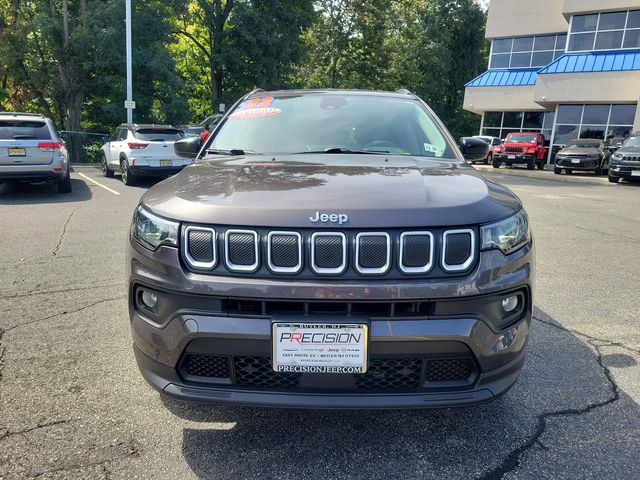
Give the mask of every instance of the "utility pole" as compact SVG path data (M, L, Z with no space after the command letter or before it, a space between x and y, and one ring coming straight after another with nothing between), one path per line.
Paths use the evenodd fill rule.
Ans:
M135 102L133 102L132 93L132 50L131 27L131 0L126 0L126 55L126 65L127 83L126 90L127 88L125 106L127 113L127 123L133 123L133 110L135 107Z

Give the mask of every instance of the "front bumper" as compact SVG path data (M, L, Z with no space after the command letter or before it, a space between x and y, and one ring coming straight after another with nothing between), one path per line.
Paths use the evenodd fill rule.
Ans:
M617 177L627 179L636 179L640 180L640 162L627 162L629 161L617 162L611 161L609 167L609 174L613 177Z
M502 162L509 163L528 163L531 159L535 159L535 156L533 155L509 153L502 153L498 154L494 154L494 158ZM513 157L515 158L508 158Z
M376 281L292 281L221 277L188 273L183 270L177 250L161 247L155 254L134 243L129 247L130 298L129 307L135 355L143 377L157 390L180 399L251 405L321 408L395 408L461 406L485 402L495 398L509 389L516 380L523 364L531 317L534 264L533 244L528 245L507 257L498 251L482 252L478 266L468 277L451 279ZM355 391L351 388L334 388L329 384L322 388L310 388L309 380L298 388L275 388L237 384L233 367L228 379L213 382L191 377L181 368L186 354L197 353L228 357L231 365L238 356L271 357L271 322L288 318L279 315L248 315L234 314L222 307L227 299L303 300L320 298L331 290L331 301L366 302L421 300L430 303L429 312L419 316L386 318L364 315L356 318L343 315L313 315L295 318L306 322L366 322L369 326L369 358L414 358L423 359L446 358L469 355L476 370L464 381L430 383L421 378L419 386L410 390L390 391ZM516 318L502 323L485 306L514 291L523 292L523 306ZM154 316L140 307L136 288L140 286L156 291L166 309ZM497 342L508 333L510 344L500 351L493 351Z
M558 168L564 168L574 170L579 170L590 171L598 169L602 166L602 159L578 159L566 158L558 159L556 156L555 165ZM574 163L573 160L578 160L578 163Z

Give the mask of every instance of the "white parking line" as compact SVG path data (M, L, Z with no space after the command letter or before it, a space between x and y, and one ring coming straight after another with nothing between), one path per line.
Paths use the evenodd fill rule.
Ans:
M106 190L116 195L120 195L120 193L104 185L84 174L76 171L75 173L85 179Z

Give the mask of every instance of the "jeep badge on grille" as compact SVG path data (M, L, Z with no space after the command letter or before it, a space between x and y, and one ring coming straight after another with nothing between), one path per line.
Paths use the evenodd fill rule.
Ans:
M348 222L348 215L344 213L329 213L331 214L323 213L322 214L318 211L316 211L314 216L309 217L309 219L312 223L316 223L320 222L325 223L337 223L340 225L344 224Z

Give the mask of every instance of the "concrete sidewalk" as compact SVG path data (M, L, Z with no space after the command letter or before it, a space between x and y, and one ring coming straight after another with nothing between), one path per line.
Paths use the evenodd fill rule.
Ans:
M491 173L509 175L532 178L544 180L563 182L582 183L602 185L615 185L609 183L606 175L600 176L596 176L592 173L588 172L575 172L570 175L563 174L559 175L553 173L552 166L550 170L527 170L526 167L515 166L511 168L502 165L498 170L489 165L475 164L473 166L478 170L484 173Z

